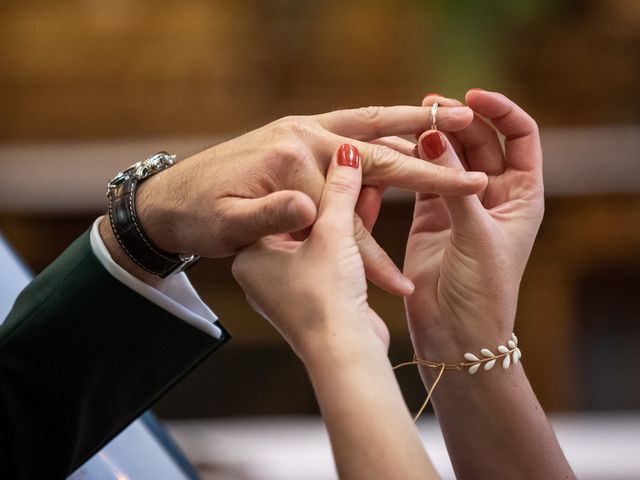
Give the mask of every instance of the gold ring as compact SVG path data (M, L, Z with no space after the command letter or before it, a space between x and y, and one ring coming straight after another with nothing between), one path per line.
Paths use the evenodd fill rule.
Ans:
M439 105L437 101L432 105L431 110L431 130L437 130L437 114Z

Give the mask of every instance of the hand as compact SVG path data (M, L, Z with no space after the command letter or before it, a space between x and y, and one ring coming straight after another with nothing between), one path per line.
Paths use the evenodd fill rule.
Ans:
M412 340L418 356L436 361L460 362L465 352L476 352L482 347L492 348L508 340L513 329L519 284L543 214L542 156L537 124L522 109L505 97L497 93L473 90L467 93L466 100L476 115L468 127L445 136L437 132L424 132L419 141L420 156L436 164L486 172L489 177L488 187L477 195L436 197L418 193L406 252L404 272L416 284L416 292L405 300ZM437 101L444 106L461 105L456 101L443 98L427 97L425 103ZM506 139L504 152L494 128L481 119L478 115L486 116Z
M353 214L361 187L361 169L359 153L355 147L345 144L338 148L329 167L320 202L318 217L308 237L303 241L297 241L287 234L272 235L241 251L234 260L232 272L254 308L271 322L303 360L309 348L314 350L317 345L337 344L357 337L367 343L374 341L387 349L389 340L388 330L376 313L371 310L367 302L367 287L363 263L354 234Z
M247 134L204 151L151 178L141 185L137 199L138 215L148 235L162 249L173 252L193 253L212 258L227 256L269 234L298 231L309 227L316 218L316 208L323 188L325 173L332 154L341 143L352 143L359 149L362 156L364 184L382 187L390 185L411 189L415 191L453 194L475 193L486 185L485 174L465 174L455 170L436 166L402 154L385 146L366 143L370 140L389 135L413 134L423 130L429 123L429 107L391 106L339 111L308 117L286 117ZM356 236L370 280L393 293L404 295L413 292L413 286L400 272L369 234L362 221L356 220ZM442 126L452 130L464 128L474 119L471 110L466 107L441 107L438 119ZM357 208L365 224L371 225L371 201L362 201Z
M398 386L386 353L389 341L388 331L380 318L369 308L364 267L355 236L353 216L361 188L362 173L357 148L346 144L339 147L330 164L320 201L318 217L306 241L296 241L289 235L273 235L240 252L234 261L233 272L254 308L268 318L289 343L304 363L313 387L331 442L339 478L377 478L428 479L439 478L425 452Z

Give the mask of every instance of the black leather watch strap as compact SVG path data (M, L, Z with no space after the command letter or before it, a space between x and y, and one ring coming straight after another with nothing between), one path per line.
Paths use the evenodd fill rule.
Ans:
M174 253L167 252L157 247L147 236L141 226L136 213L135 202L136 187L140 181L135 174L131 174L119 184L113 187L109 193L109 216L112 229L119 243L128 256L139 266L148 272L162 278L180 272L193 265L199 260L199 256L184 256Z

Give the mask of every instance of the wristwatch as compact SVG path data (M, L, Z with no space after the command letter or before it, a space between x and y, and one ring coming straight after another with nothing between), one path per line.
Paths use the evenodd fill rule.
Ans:
M152 176L174 165L177 156L163 152L159 152L142 161L136 163L116 175L107 185L107 197L109 201L108 213L112 229L117 240L130 259L146 271L162 278L181 272L192 266L199 261L200 257L194 254L188 255L166 252L155 245L145 233L137 217L136 210L135 197L137 186Z

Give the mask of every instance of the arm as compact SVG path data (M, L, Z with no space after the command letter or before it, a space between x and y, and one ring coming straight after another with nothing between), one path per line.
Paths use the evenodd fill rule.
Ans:
M357 158L358 153L347 145L340 148L330 166L319 209L319 216L308 239L302 242L293 240L290 236L269 237L240 253L234 263L234 274L254 307L274 324L304 363L310 376L331 441L338 472L341 478L396 479L421 479L437 477L427 456L401 395L386 354L388 332L383 322L367 305L367 289L363 265L354 237L353 212L360 189L360 169ZM344 164L346 152L351 152L350 160Z
M87 232L44 271L21 293L0 332L0 478L61 478L69 474L152 404L176 382L223 342L192 327L135 293L113 278L100 264L92 253Z
M24 291L0 333L0 426L2 446L0 468L25 469L51 468L51 472L67 473L119 431L207 353L217 347L219 341L197 331L123 286L103 269L91 252L85 235ZM349 110L310 117L288 117L198 154L142 183L137 195L136 211L146 233L158 247L171 252L190 252L213 258L226 256L270 233L303 230L315 220L316 208L324 182L324 174L333 150L347 134L364 141L377 135L419 131L426 122L429 109L417 107L394 107L390 108ZM477 191L487 179L429 165L384 147L361 144L366 156L363 162L369 183L376 185L390 184L444 192ZM372 239L360 221L357 233L372 279L395 293L411 291L412 286ZM112 258L132 275L152 285L158 281L134 265L121 249L105 221L99 229ZM443 121L453 129L465 126L471 118L469 109L443 111ZM50 463L30 461L29 454L47 450ZM47 444L56 444L53 452Z
M467 94L467 102L477 114L487 117L506 139L504 152L493 127L476 117L467 129L445 136L438 132L425 132L419 141L420 157L445 166L484 171L489 175L488 188L476 196L434 198L418 195L405 260L405 273L416 283L416 293L405 301L413 344L418 357L432 361L454 363L464 362L463 355L468 351L481 358L480 348L487 348L497 354L497 345L506 345L513 330L519 285L543 212L542 158L538 130L534 121L514 103L499 94L475 90ZM458 478L574 478L555 436L527 380L522 362L503 369L500 361L491 371L481 369L472 376L465 371L447 371L433 394L433 404ZM434 382L434 370L421 368L421 373L428 389ZM430 97L425 102L457 105L454 100Z

